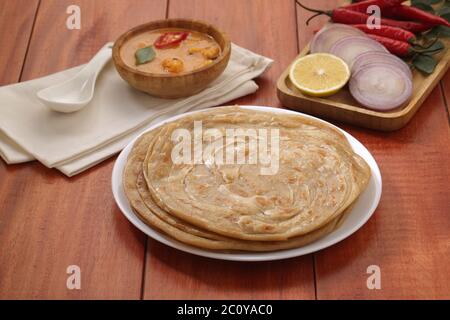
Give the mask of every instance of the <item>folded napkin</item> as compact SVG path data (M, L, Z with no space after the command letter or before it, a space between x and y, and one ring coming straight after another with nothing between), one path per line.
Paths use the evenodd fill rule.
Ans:
M50 110L37 99L36 94L39 90L63 81L75 75L83 66L73 68L45 77L0 88L0 156L8 163L20 163L36 159L50 168L55 167L68 176L72 176L104 160L124 148L130 140L156 123L177 114L218 105L256 91L259 87L251 80L264 72L271 65L272 60L233 44L230 62L222 75L201 92L191 97L173 100L156 98L131 88L122 80L111 63L105 66L97 81L94 97L90 104L80 111L69 114L58 113Z

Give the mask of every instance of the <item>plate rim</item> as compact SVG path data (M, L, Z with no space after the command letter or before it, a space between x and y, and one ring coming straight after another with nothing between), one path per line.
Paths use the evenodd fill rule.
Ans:
M122 179L123 170L130 151L135 141L143 134L166 123L171 122L189 115L213 109L211 108L197 110L173 116L151 126L131 140L119 154L115 161L111 176L111 184L114 201L128 221L147 236L163 244L178 250L199 256L220 260L254 262L261 261L272 261L292 258L305 255L325 249L334 245L349 237L357 231L371 218L379 204L382 192L382 178L380 169L375 159L368 149L361 142L344 130L326 121L316 117L293 110L273 107L254 105L243 105L238 107L246 109L277 113L295 114L319 121L337 129L344 134L353 148L355 144L368 154L362 157L368 163L371 170L371 178L369 183L373 180L375 184L375 194L373 200L368 209L367 213L345 232L341 235L339 235L316 247L307 248L323 238L321 238L302 247L266 252L248 252L228 253L216 252L205 249L195 247L181 242L146 224L133 212L128 202L122 204L120 192L122 192L122 196L126 198L123 190ZM326 235L327 236L331 235L339 228ZM368 190L366 188L362 194Z

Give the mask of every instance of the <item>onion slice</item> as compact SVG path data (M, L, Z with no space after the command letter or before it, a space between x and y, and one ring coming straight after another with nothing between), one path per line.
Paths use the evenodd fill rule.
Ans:
M411 98L412 92L412 81L399 66L383 63L373 63L362 67L355 73L353 74L349 83L349 88L352 95L360 104L370 109L384 111L394 109L400 107Z
M354 27L342 24L335 23L331 23L326 25L316 33L311 42L310 49L310 53L329 53L332 46L339 40L345 37L352 36L365 36L364 32Z
M401 59L394 55L389 53L378 51L371 51L369 52L365 52L357 56L353 62L351 70L352 74L357 72L361 68L367 65L375 64L379 64L383 63L397 66L404 71L407 76L412 79L412 73L407 63L406 63Z
M341 39L336 42L330 49L330 53L336 55L342 59L351 67L356 57L363 53L376 51L383 52L388 52L388 50L382 45L376 41L369 38L365 36L349 36Z

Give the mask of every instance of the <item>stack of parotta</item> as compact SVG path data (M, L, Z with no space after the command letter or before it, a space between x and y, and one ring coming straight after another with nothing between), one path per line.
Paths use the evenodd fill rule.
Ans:
M213 250L271 251L303 246L333 231L338 225L344 214L365 188L370 177L370 169L364 160L354 152L343 134L331 126L297 115L277 114L234 107L222 107L193 114L163 125L142 135L135 143L127 161L123 176L125 192L133 209L145 223L186 244ZM179 146L190 138L190 155ZM270 156L263 159L261 151ZM235 139L226 140L233 135Z

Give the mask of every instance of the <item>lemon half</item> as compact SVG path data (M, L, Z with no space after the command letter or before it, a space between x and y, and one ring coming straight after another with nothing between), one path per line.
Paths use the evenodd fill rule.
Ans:
M331 54L323 53L314 53L302 57L296 60L291 66L289 76L292 83L302 92L309 95L320 97L328 96L333 94L340 90L348 81L350 77L350 71L348 65L340 58Z

